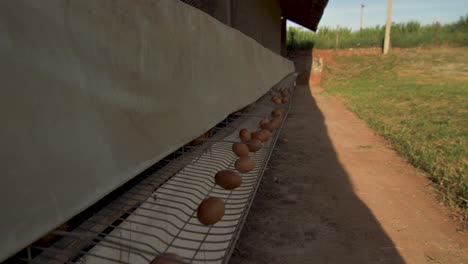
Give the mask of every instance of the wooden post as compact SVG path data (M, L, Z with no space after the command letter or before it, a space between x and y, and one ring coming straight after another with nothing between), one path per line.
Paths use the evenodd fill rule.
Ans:
M390 46L390 38L391 32L392 18L391 20L392 12L393 0L388 0L387 18L386 23L385 36L384 43L384 47L383 51L384 55L388 54Z

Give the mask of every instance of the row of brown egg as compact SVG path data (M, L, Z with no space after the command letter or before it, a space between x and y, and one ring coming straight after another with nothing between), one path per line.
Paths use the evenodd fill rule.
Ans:
M234 143L232 146L232 151L238 157L234 165L236 171L232 170L222 170L217 173L214 178L217 185L227 190L232 190L241 186L242 182L242 178L238 173L247 173L253 170L256 165L254 160L249 157L249 153L256 152L262 148L264 143L270 140L273 136L273 132L280 127L285 111L283 108L278 108L271 112L272 119L262 119L259 124L260 129L253 132L248 131L246 128L242 128L239 133L240 142ZM215 224L223 218L225 209L224 202L221 198L213 197L209 197L200 203L198 208L197 217L202 224L207 225Z
M253 170L257 164L249 157L249 153L259 151L263 146L263 144L271 139L274 131L280 127L285 113L285 108L277 108L271 112L271 119L266 118L261 120L259 123L260 130L252 132L243 127L239 132L239 136L240 142L232 144L232 151L238 158L233 166L238 172L231 170L221 170L214 176L215 183L224 189L228 190L232 190L241 186L242 182L242 177L237 173L247 173ZM197 217L200 222L205 225L211 225L221 220L225 212L225 207L224 202L221 198L213 197L209 197L202 201L197 210ZM168 264L183 263L182 258L175 254L171 253L164 253L153 260L150 264ZM290 96L285 97L286 91L285 92L277 91L283 95L282 100Z
M285 104L289 102L289 98L290 96L288 90L285 88L279 88L277 89L276 90L276 94L273 95L271 99L272 102L276 104Z

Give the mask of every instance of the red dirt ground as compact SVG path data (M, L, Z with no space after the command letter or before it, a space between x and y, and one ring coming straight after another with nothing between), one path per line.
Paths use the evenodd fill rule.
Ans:
M299 85L293 97L293 107L258 192L236 249L230 263L443 263L468 263L468 238L451 218L445 207L439 204L428 179L399 156L388 144L334 98L323 93L319 87L310 88L306 85Z

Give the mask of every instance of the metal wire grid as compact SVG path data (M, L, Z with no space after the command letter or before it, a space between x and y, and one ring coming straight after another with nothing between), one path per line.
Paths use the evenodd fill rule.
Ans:
M272 140L264 145L260 151L249 155L256 163L255 169L249 173L241 174L243 179L242 186L234 190L225 190L215 184L213 176L220 170L234 169L233 164L237 158L231 151L232 142L238 142L238 130L245 127L251 130L258 129L258 123L261 118L268 117L273 109L278 107L270 102L269 93L256 102L248 113L241 114L239 118L232 122L226 121L224 128L218 128L218 133L201 146L183 148L180 155L152 175L133 187L71 232L55 231L54 234L63 238L49 248L34 247L44 252L34 259L29 255L25 260L30 263L148 263L158 255L167 252L176 253L189 263L227 263L234 247L281 129L277 130ZM223 198L226 208L224 217L218 223L208 226L201 224L196 217L197 206L208 196ZM294 87L297 74L291 74L274 87Z

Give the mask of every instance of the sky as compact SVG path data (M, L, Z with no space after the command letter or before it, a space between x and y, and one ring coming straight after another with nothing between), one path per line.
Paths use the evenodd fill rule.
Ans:
M468 0L393 0L392 22L406 22L411 20L415 20L425 24L429 24L438 21L442 23L453 22L458 20L462 16L468 15ZM386 20L387 0L330 0L319 25L319 30L321 26L337 27L337 25L349 27L355 30L359 29L360 23L361 4L365 4L364 13L364 27L379 25L384 25ZM297 26L297 24L289 23L288 25Z

